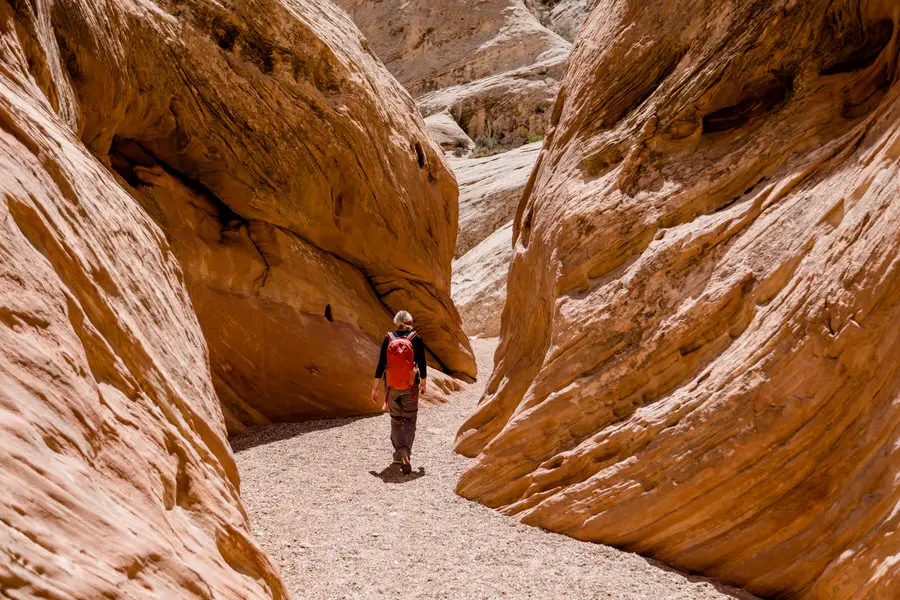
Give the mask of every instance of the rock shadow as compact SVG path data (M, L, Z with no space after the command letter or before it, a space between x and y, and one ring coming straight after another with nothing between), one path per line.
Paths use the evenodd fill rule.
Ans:
M379 417L379 414L338 418L322 419L306 421L253 426L241 433L228 439L234 453L238 453L248 449L291 438L315 431L341 427L362 419Z
M403 474L399 464L390 464L380 472L369 471L370 474L380 479L386 484L399 484L409 482L425 476L425 468L420 466L418 469L408 474Z

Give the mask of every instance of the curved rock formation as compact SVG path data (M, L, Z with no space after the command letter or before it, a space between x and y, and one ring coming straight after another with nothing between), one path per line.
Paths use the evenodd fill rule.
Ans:
M428 134L435 143L446 153L452 152L460 157L469 155L475 147L473 140L467 135L453 118L448 109L428 116L424 120Z
M812 598L892 598L900 584L897 557L900 492L895 480L900 457L900 114L900 6L890 0L782 2L695 0L686 3L607 0L596 6L577 41L543 153L515 220L516 253L511 266L497 364L480 407L459 432L457 450L477 458L461 478L457 491L541 527L651 555L680 568L703 572L742 585L761 595Z
M451 159L450 164L455 173L459 186L459 229L455 256L460 257L489 237L513 218L520 199L541 149L541 143L533 143L493 156L471 159Z
M454 262L452 283L453 297L462 318L463 328L469 336L498 337L501 329L501 315L506 299L506 282L509 265L513 255L512 238L512 221L498 230Z
M209 371L206 346L181 278L180 268L162 233L74 134L83 107L70 86L50 23L49 3L1 2L0 14L0 272L0 590L9 598L285 598L286 592L271 564L249 535L249 525L238 496L238 478Z
M500 334L501 315L506 299L506 281L509 264L513 254L511 220L541 149L541 143L534 143L497 155L476 159L451 160L450 165L455 171L460 188L460 216L457 249L458 258L453 262L452 296L462 318L463 327L468 336L495 337Z
M456 183L424 130L411 99L370 52L347 15L329 2L261 0L218 3L196 0L169 5L107 3L103 9L88 9L74 0L59 0L54 15L71 81L82 101L81 135L95 155L108 159L123 183L163 228L184 267L186 283L210 348L213 377L233 431L245 423L375 411L367 393L378 347L394 310L405 308L414 314L436 364L448 372L474 377L475 363L448 292L457 221ZM94 27L101 13L109 31Z
M541 25L521 0L438 2L431 0L337 0L351 15L378 56L413 96L425 116L448 110L472 139L482 136L497 138L508 143L543 134L571 46L568 42Z

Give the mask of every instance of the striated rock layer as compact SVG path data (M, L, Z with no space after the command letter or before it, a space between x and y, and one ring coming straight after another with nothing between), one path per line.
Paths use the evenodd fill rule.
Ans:
M448 110L469 137L474 138L484 136L510 143L543 134L571 46L569 42L543 26L521 0L466 0L455 2L441 2L433 0L337 0L351 15L376 53L416 100L424 117Z
M567 40L574 40L596 0L524 0L543 24Z
M457 449L476 459L459 481L458 492L547 529L652 555L673 565L739 583L758 595L812 598L893 598L900 587L898 521L900 517L900 326L900 70L900 6L890 0L785 2L697 0L653 4L631 0L599 1L581 32L552 120L553 127L515 219L513 258L496 367L479 409L459 431Z
M456 246L456 257L461 256L482 242L512 219L541 149L541 143L533 143L493 156L470 159L451 159L450 163L459 184L459 230Z
M93 28L116 13L99 3L82 5L39 3L1 1L0 6L0 327L0 594L9 598L286 598L286 591L270 563L249 534L249 525L238 496L239 481L209 371L206 345L183 284L181 270L163 234L76 136L88 107L71 87L72 70L50 26L53 17L81 15L103 41L110 31Z
M541 149L540 143L526 145L498 155L476 159L450 160L460 186L460 214L457 257L452 266L452 297L461 315L464 330L469 336L495 337L500 333L501 315L506 298L506 282L508 269L513 253L511 220Z
M409 96L370 52L349 17L334 4L310 0L192 1L174 3L106 3L102 11L60 0L54 13L56 34L65 49L65 63L83 106L79 129L92 152L110 163L126 187L163 228L184 269L185 281L209 347L212 374L232 432L249 423L376 411L367 394L380 342L396 309L412 311L436 365L449 373L475 377L475 364L450 296L450 269L457 229L457 190L454 178L429 138Z
M464 329L469 336L496 337L500 335L501 327L501 315L506 299L506 282L509 265L513 255L512 236L512 222L509 222L454 262L452 284L453 298L461 315Z

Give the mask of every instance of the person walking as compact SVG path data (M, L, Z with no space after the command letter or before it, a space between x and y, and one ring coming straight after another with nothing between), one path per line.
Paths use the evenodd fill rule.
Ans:
M415 330L413 317L406 311L401 310L394 317L395 331L387 333L382 343L372 391L372 400L377 404L379 400L378 393L378 381L384 380L386 393L383 407L389 411L391 422L391 441L394 449L393 458L395 464L399 464L403 473L408 474L412 470L410 459L416 428L419 395L425 393L427 370L424 342Z

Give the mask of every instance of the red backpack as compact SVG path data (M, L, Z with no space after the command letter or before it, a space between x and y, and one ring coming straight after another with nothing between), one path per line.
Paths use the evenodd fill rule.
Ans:
M413 387L418 371L415 361L412 340L418 335L413 331L406 337L400 336L392 332L388 333L389 339L387 350L386 383L388 387L398 390L406 390Z

